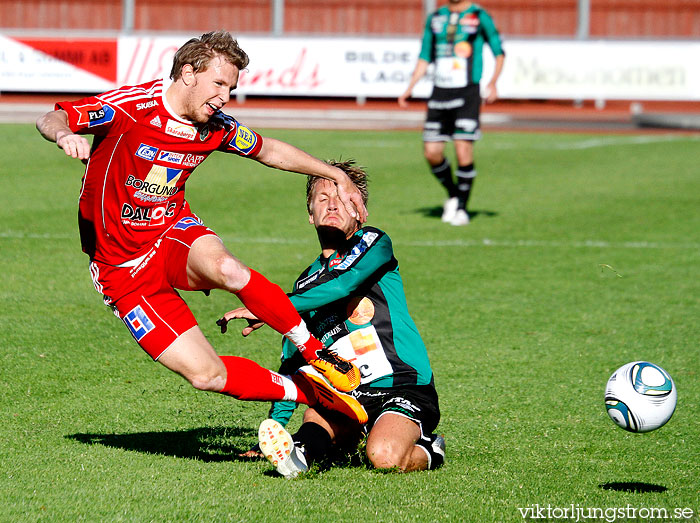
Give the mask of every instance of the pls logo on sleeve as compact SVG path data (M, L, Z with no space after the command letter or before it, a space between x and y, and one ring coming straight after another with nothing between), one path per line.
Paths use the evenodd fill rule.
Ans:
M75 106L74 109L79 113L78 124L81 125L86 125L89 127L105 124L110 122L114 119L115 113L114 109L108 105L105 105L100 102L89 104L79 106Z

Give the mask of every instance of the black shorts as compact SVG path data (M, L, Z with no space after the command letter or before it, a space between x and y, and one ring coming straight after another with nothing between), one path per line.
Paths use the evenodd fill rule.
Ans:
M388 388L374 388L367 386L362 386L350 393L365 407L369 418L366 428L368 432L384 413L391 413L403 416L413 421L420 427L422 435L428 436L435 431L440 419L440 413L437 393L433 385L416 386L411 386Z
M428 111L424 125L423 138L424 142L441 142L453 140L477 141L481 136L479 119L480 113L481 100L479 84L475 84L459 89L447 89L435 88L428 102Z

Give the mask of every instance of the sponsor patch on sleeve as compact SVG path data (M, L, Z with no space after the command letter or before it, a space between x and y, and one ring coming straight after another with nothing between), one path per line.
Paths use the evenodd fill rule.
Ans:
M115 113L114 109L110 105L105 105L101 102L91 103L80 106L74 106L74 108L79 114L77 125L91 127L105 124L110 122L114 119Z
M250 153L255 147L257 143L257 134L247 127L239 124L237 127L234 137L229 144L230 147L244 154Z

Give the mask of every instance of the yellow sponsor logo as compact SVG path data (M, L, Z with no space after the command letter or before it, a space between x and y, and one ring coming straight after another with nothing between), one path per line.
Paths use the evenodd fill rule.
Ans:
M234 147L242 152L246 153L251 151L257 143L257 139L255 133L245 126L239 125L236 132L236 135L232 143Z

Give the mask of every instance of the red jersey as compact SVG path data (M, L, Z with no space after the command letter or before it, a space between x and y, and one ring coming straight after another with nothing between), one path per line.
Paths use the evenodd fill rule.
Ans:
M91 96L72 102L58 102L55 107L68 113L69 128L77 134L95 134L90 157L83 179L79 205L79 219L82 248L93 260L112 265L119 265L143 255L157 239L183 216L191 213L184 195L186 181L197 166L216 150L254 158L262 148L262 136L218 110L206 124L198 124L180 119L168 105L165 94L168 85L160 79L137 86L127 86L95 96Z

